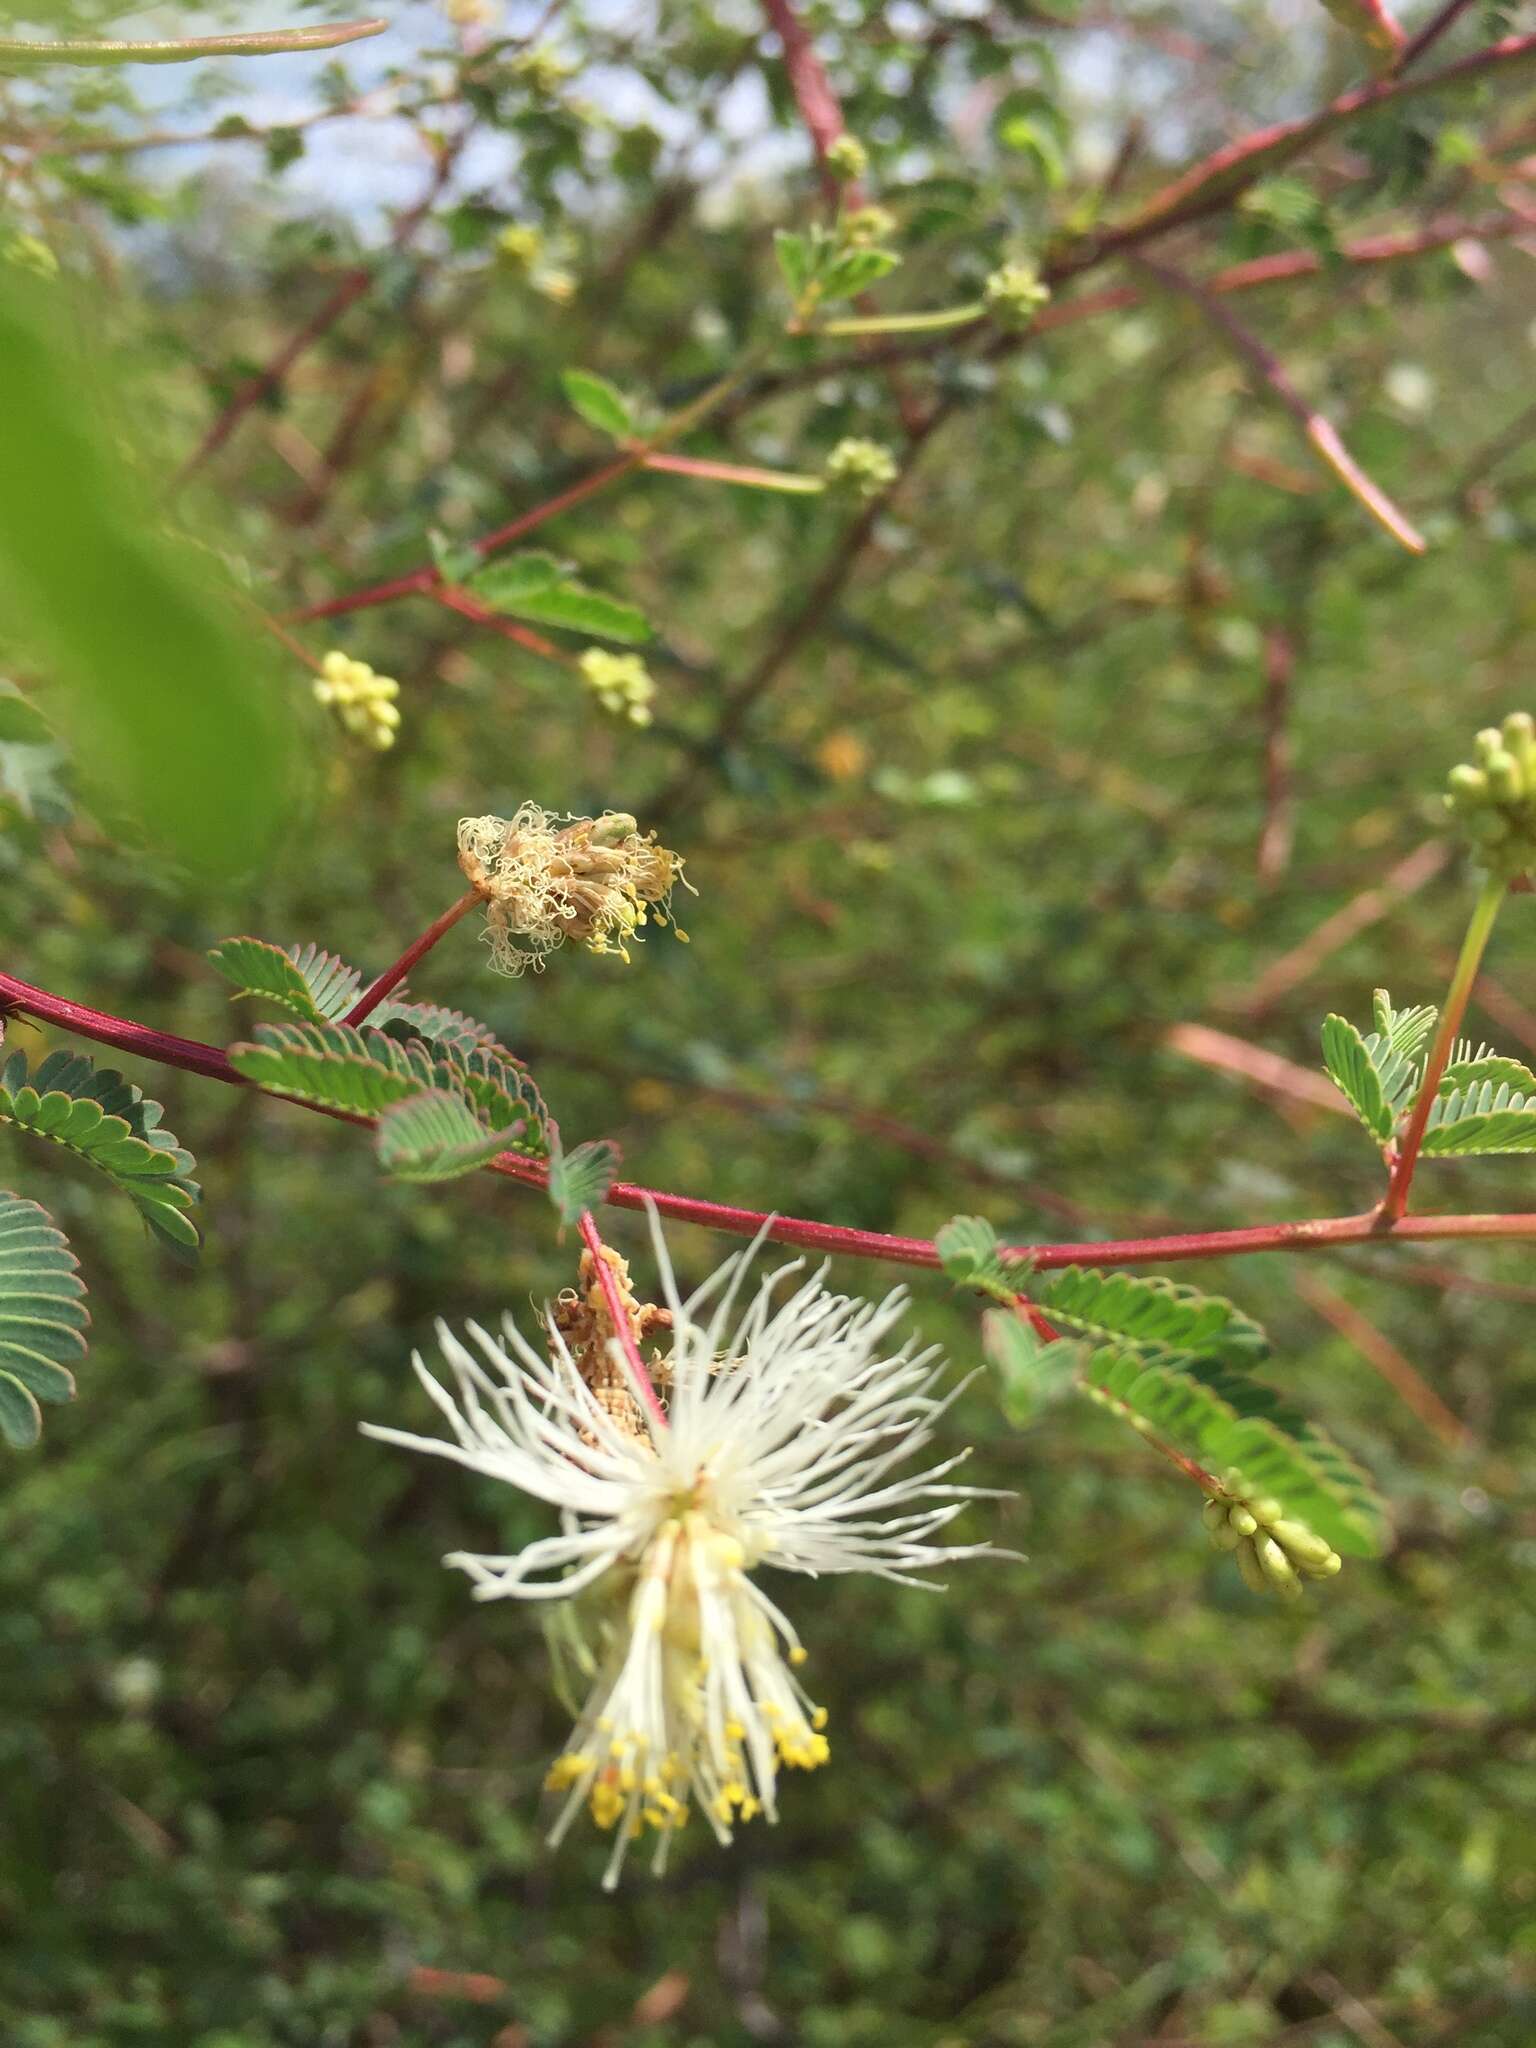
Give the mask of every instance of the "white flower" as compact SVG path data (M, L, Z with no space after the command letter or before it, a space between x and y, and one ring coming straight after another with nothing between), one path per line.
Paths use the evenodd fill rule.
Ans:
M865 1571L902 1584L928 1584L914 1575L955 1559L994 1553L987 1544L954 1545L934 1540L979 1490L947 1483L965 1453L898 1478L894 1468L927 1446L948 1400L933 1391L943 1368L935 1349L885 1343L908 1305L901 1288L876 1305L828 1293L819 1272L782 1295L792 1264L763 1282L743 1311L738 1302L752 1252L733 1256L684 1305L651 1218L672 1328L667 1421L637 1420L633 1434L593 1394L551 1320L546 1358L504 1318L504 1343L470 1323L478 1357L439 1322L439 1342L457 1381L457 1401L415 1357L416 1372L452 1427L452 1442L364 1424L372 1437L440 1455L507 1482L560 1510L562 1530L509 1557L457 1553L444 1560L472 1576L476 1597L565 1600L590 1588L607 1602L607 1640L590 1696L546 1783L566 1796L549 1839L557 1844L584 1803L599 1826L618 1831L603 1885L614 1886L631 1840L655 1828L657 1870L695 1800L723 1844L737 1819L774 1818L779 1768L814 1768L827 1760L826 1717L794 1675L807 1656L790 1621L749 1576L760 1564L812 1575Z

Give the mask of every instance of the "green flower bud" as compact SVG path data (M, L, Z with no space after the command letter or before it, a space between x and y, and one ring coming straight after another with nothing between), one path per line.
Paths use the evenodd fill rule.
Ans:
M1448 778L1448 790L1451 797L1459 803L1475 805L1485 800L1489 791L1488 779L1484 771L1469 764L1459 764L1450 771Z
M846 437L832 450L825 465L825 475L829 485L846 489L855 495L867 499L874 498L894 483L898 474L897 463L890 450L880 443L857 437Z
M1260 1525L1253 1513L1244 1505L1237 1503L1229 1510L1229 1521L1240 1537L1250 1538L1256 1535Z
M1014 328L1027 326L1041 306L1050 299L1050 290L1040 279L1034 265L1024 262L1005 264L988 276L984 290L984 300L989 313L1001 325Z
M1536 746L1536 719L1529 712L1514 712L1505 717L1502 728L1505 747L1518 756Z
M1250 1590L1262 1595L1271 1592L1271 1583L1259 1561L1251 1541L1244 1541L1235 1553L1240 1572Z
M1517 800L1525 793L1524 782L1520 766L1513 755L1502 749L1488 756L1486 774L1491 793L1500 801L1509 802Z
M864 145L853 135L845 132L833 140L826 150L826 166L833 176L845 182L855 182L863 177L868 167L868 156Z
M1492 755L1502 751L1504 743L1502 731L1495 727L1481 729L1476 735L1474 744L1476 752L1485 766Z

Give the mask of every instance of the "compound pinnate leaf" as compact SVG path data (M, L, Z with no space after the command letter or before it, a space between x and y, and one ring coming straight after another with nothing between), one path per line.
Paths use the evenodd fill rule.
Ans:
M1002 1258L996 1231L985 1219L973 1216L955 1216L935 1234L935 1247L943 1270L955 1285L975 1288L1007 1303L1013 1299L1028 1268L1022 1260L1013 1267L1013 1279Z
M1262 1358L1269 1347L1262 1328L1225 1298L1206 1295L1187 1285L1160 1278L1068 1267L1032 1279L1029 1294L1052 1321L1093 1337L1119 1338L1143 1353L1177 1351L1215 1358L1241 1368Z
M455 1178L481 1167L511 1143L507 1134L486 1130L462 1096L440 1089L433 1089L399 1102L379 1114L375 1150L381 1167L395 1179L425 1184Z
M309 1021L337 1020L345 1015L361 989L361 973L313 944L283 948L255 937L241 936L224 940L208 951L209 962L235 986L238 995L273 1000Z
M1110 1344L1090 1351L1080 1381L1084 1393L1141 1431L1151 1431L1212 1474L1229 1492L1274 1498L1286 1516L1306 1526L1344 1555L1378 1555L1385 1545L1385 1515L1368 1475L1342 1448L1269 1387L1213 1359L1172 1353L1150 1358L1136 1349Z
M85 1286L78 1276L78 1263L64 1236L43 1207L8 1191L0 1192L0 1432L12 1447L24 1448L38 1441L41 1403L62 1403L74 1398L75 1384L69 1367L85 1354L89 1314L84 1305Z
M1472 1156L1536 1152L1536 1098L1504 1082L1487 1081L1438 1097L1431 1106L1422 1144L1423 1157Z
M1045 1342L1025 1319L1011 1310L989 1310L982 1318L984 1351L998 1371L1000 1404L1007 1419L1016 1427L1024 1427L1035 1418L1040 1409L1063 1396L1074 1384L1083 1349L1076 1341Z
M548 1192L552 1203L564 1223L571 1224L578 1222L583 1211L594 1208L603 1201L618 1172L621 1161L620 1149L610 1140L585 1141L567 1152L555 1140L550 1158Z
M192 1155L160 1124L163 1109L113 1069L98 1069L87 1056L62 1050L47 1056L30 1075L25 1053L14 1053L0 1069L0 1118L69 1149L110 1178L131 1199L155 1234L177 1252L195 1251L201 1239L187 1212L200 1200Z
M1382 1079L1363 1035L1348 1020L1331 1013L1322 1026L1322 1043L1325 1068L1369 1132L1383 1145L1390 1140L1396 1118L1383 1090Z

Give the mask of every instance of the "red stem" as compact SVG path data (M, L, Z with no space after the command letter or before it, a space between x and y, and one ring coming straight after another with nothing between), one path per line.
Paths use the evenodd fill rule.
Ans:
M443 936L481 900L478 890L471 889L444 912L363 992L341 1020L345 1025L354 1027L362 1023L401 982L423 956L433 948Z
M638 450L622 456L506 524L480 537L472 544L482 559L527 535L543 523L591 497L645 464L646 450ZM344 615L404 596L435 591L441 582L440 572L430 563L396 578L288 613L291 622L302 622Z
M635 1390L646 1406L655 1424L662 1429L668 1427L667 1417L640 1354L600 1232L590 1210L583 1210L578 1226L584 1242L591 1253L616 1337L625 1358Z
M1391 1223L1374 1213L1130 1239L1003 1246L1004 1258L1031 1261L1038 1270L1074 1265L1120 1267L1279 1251L1292 1252L1388 1241L1509 1240L1536 1238L1536 1212L1435 1216L1409 1215ZM826 1253L932 1268L941 1264L932 1240L895 1236L722 1204L634 1184L614 1183L606 1198L611 1205L635 1211L652 1204L659 1213L733 1235L767 1239ZM248 1085L220 1049L166 1033L69 1001L0 971L0 1011L18 1011L115 1048L234 1085ZM489 1169L530 1187L547 1185L546 1168L508 1152L489 1162ZM303 1101L298 1105L338 1119L367 1125L371 1120Z

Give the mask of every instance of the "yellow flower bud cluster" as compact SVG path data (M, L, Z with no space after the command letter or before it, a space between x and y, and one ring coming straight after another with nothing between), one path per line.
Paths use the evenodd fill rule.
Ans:
M578 666L586 684L606 712L643 728L652 722L652 702L656 694L656 685L640 656L632 654L616 654L594 647L587 650L580 656Z
M1207 1498L1202 1516L1214 1547L1233 1554L1247 1586L1257 1593L1273 1593L1291 1600L1300 1599L1306 1580L1324 1580L1335 1576L1343 1565L1339 1554L1303 1522L1286 1516L1280 1503L1272 1498L1242 1496L1240 1475L1228 1474L1229 1490Z
M379 751L394 745L402 718L396 700L400 686L394 678L377 675L369 665L333 649L323 659L320 675L312 685L316 702L334 709L346 730Z
M493 0L444 0L444 11L450 21L461 28L492 27L500 18L500 10Z
M1477 859L1494 874L1513 878L1536 869L1536 720L1527 711L1508 715L1500 726L1480 730L1475 741L1476 762L1459 764L1449 772L1445 805L1467 837Z
M850 133L844 132L832 141L826 151L826 167L833 176L845 182L853 182L862 178L869 167L867 151L859 139Z
M1000 325L1016 328L1027 326L1039 308L1052 296L1032 263L1014 262L1003 266L989 275L985 283L984 298L988 312Z
M847 436L834 447L827 459L824 472L828 484L865 499L873 499L895 482L898 472L896 460L888 448L872 440Z

